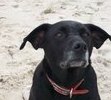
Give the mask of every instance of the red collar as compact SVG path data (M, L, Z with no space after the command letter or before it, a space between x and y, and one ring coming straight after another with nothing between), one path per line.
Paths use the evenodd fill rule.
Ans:
M82 79L79 83L75 85L70 87L71 88L67 88L57 85L53 80L52 81L46 73L47 78L53 87L55 91L59 93L60 94L67 96L68 95L69 95L71 99L73 95L81 95L86 94L90 91L86 89L77 90L82 83L83 83L84 79Z

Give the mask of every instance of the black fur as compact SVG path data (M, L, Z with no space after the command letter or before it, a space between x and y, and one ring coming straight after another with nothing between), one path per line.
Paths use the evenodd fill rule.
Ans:
M82 95L75 95L70 99L73 100L100 100L100 97L98 91L97 84L97 80L95 72L92 66L91 65L91 61L90 59L93 48L93 47L100 48L104 41L109 38L111 41L111 36L109 35L102 29L97 26L90 24L83 24L78 22L72 21L62 21L57 23L50 25L52 24L45 24L41 25L32 31L24 40L20 48L21 49L23 49L27 41L29 41L35 49L42 48L44 49L45 53L44 59L41 62L37 67L34 74L32 87L30 91L30 95L29 100L70 100L69 96L64 96L56 92L48 80L46 76L46 74L54 81L59 85L65 87L71 86L73 84L78 82L83 78L85 79L84 83L81 86L89 90L89 93ZM85 66L86 62L86 54L87 50L89 54L88 60L88 64L89 65ZM81 65L79 62L81 61L85 62ZM75 64L76 62L77 61L77 64ZM80 64L80 66L77 65ZM72 62L74 61L75 63Z

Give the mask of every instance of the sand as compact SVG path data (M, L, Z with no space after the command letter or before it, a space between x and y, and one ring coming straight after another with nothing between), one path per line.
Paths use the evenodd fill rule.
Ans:
M99 26L105 30L111 35L111 0L0 0L0 100L23 100L22 95L23 92L25 88L29 85L31 85L32 81L33 72L37 65L41 60L43 57L44 53L42 49L37 50L37 51L33 49L30 43L27 43L26 47L21 52L19 49L21 43L24 37L31 32L34 28L43 23L54 23L63 20L74 20L86 23L91 23L95 24ZM111 47L111 43L108 39L104 44L99 50L95 49L92 55L92 64L97 74L98 80L98 84L100 95L102 100L111 100Z

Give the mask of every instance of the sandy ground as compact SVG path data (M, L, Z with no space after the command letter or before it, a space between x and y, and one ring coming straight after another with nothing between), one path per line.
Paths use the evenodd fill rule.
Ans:
M111 34L111 0L51 0L0 0L0 100L22 100L22 94L23 90L26 86L31 84L33 72L35 68L42 58L44 53L42 49L37 50L37 51L33 49L29 42L26 46L22 51L18 50L21 43L23 38L33 30L34 28L43 23L53 23L62 20L67 20L65 19L79 21L87 23L93 23L101 27L105 30L110 34ZM103 46L98 50L94 49L93 56L92 54L93 65L96 71L98 78L98 82L99 90L102 100L111 100L111 48L111 44L109 40L107 40Z

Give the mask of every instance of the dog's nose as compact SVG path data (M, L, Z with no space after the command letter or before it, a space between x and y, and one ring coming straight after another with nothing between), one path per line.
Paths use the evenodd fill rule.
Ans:
M76 51L81 51L79 50L86 51L87 49L87 47L85 43L81 42L76 42L75 44L74 42L73 49Z

